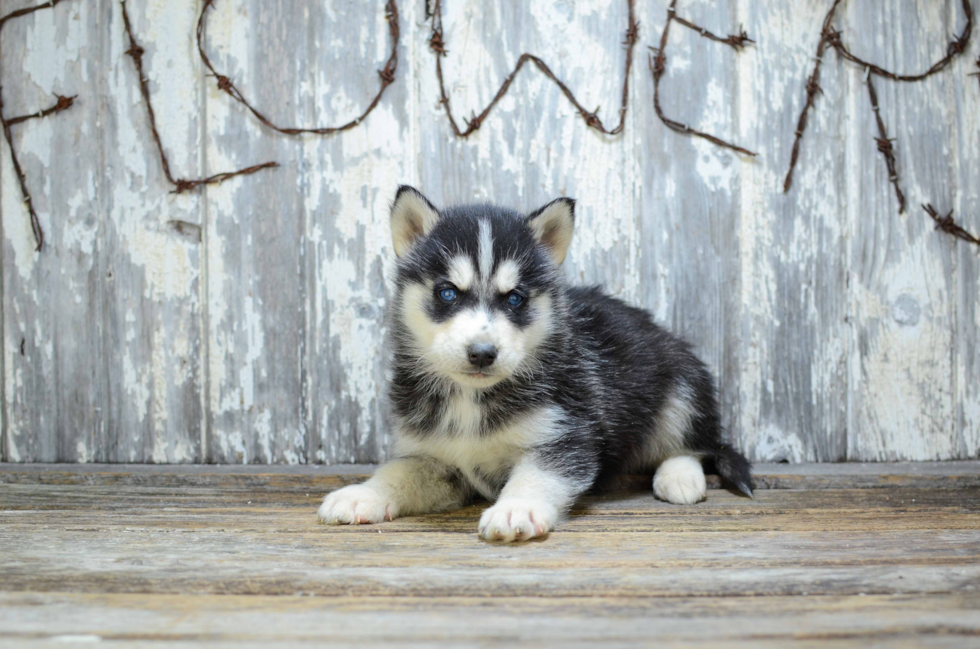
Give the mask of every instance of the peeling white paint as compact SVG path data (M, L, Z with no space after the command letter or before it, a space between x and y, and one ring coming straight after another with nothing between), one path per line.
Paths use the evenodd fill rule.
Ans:
M14 128L50 248L38 255L5 144L0 144L0 188L4 257L4 385L7 460L33 461L66 451L80 461L102 461L91 431L54 431L59 408L75 388L87 407L114 402L112 426L130 434L120 458L154 462L223 461L327 462L381 459L389 436L378 416L383 385L384 289L393 279L387 207L399 182L416 184L437 202L491 200L528 210L560 194L578 198L577 233L565 269L574 283L598 283L687 334L721 378L726 424L756 459L811 460L846 453L849 459L948 458L980 453L979 258L966 244L949 242L915 207L921 201L952 209L972 231L980 230L980 95L969 73L979 45L927 84L877 85L886 120L898 138L899 168L910 211L900 217L872 138L875 132L860 71L828 54L791 192L780 189L825 4L683 0L681 13L724 35L743 23L757 44L737 53L675 24L661 98L669 115L761 153L754 161L665 129L654 114L643 45L658 42L666 4L636 5L640 28L625 133L610 138L589 130L556 86L528 64L479 130L464 142L451 135L438 95L422 5L402 3L399 77L363 126L333 137L284 137L270 133L203 75L192 38L199 7L154 0L130 8L145 57L159 128L176 176L196 176L276 159L283 167L176 197L162 179L115 3L105 23L84 2L60 6L5 28L4 91L12 110L47 105L52 92L81 95L71 113ZM217 4L208 19L208 52L262 111L307 124L344 122L371 100L389 45L381 2L342 12L331 3L283 9L280 23L293 40L259 29L268 6L247 0ZM538 54L609 127L618 118L626 5L622 0L545 1L528 4L526 16L501 3L447 2L444 19L449 55L442 60L454 113L459 121L486 105L523 51ZM893 25L901 13L870 3L846 3L839 23L847 31L869 25L868 56L904 71L924 70L963 24L957 6L903 2L921 14L913 24ZM108 370L107 387L55 384L69 370L91 361ZM53 155L68 131L77 151L99 151L94 157ZM175 230L173 221L202 226L202 242ZM36 385L53 385L54 402L29 399Z

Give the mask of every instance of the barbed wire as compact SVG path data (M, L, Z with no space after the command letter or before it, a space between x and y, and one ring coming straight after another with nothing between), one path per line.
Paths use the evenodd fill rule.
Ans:
M568 100L577 110L588 126L606 135L615 135L621 132L624 127L629 95L629 77L633 59L633 51L639 36L639 25L634 16L634 0L627 0L628 12L628 23L623 44L627 46L624 75L618 124L609 130L598 116L600 108L590 111L579 101L569 87L558 78L542 58L527 52L521 54L512 72L506 76L492 100L487 104L479 114L472 113L469 120L464 119L467 128L461 130L452 113L449 96L446 90L441 59L448 53L442 22L442 0L434 0L431 9L427 6L425 11L432 22L432 30L429 41L430 48L435 54L436 70L440 91L440 102L444 107L447 117L456 136L462 138L466 138L480 127L492 109L508 91L516 75L527 62L531 62L549 79L556 84Z
M666 70L666 49L671 22L676 22L698 33L703 37L729 46L738 51L747 43L754 43L740 26L739 33L722 38L689 20L676 16L676 0L672 0L667 10L667 19L660 38L659 47L650 47L652 54L648 55L650 69L653 77L654 85L653 101L655 112L664 125L678 133L702 138L722 147L730 149L742 154L755 157L757 153L705 132L695 129L684 123L666 117L660 103L660 82Z
M980 246L980 238L973 235L957 224L955 222L952 217L953 212L952 208L945 217L940 216L935 208L930 204L923 204L922 207L933 220L936 224L936 230L940 229L953 236Z
M4 105L2 94L2 85L0 85L0 120L10 153L11 159L19 184L23 200L28 210L33 234L36 244L36 251L40 252L43 248L44 242L44 232L33 204L33 199L27 184L26 175L20 164L11 130L11 126L31 120L44 118L67 110L72 106L77 95L67 97L56 94L57 101L51 106L34 113L9 118L3 117ZM45 4L19 9L8 13L0 17L0 33L5 24L10 20L28 15L40 10L53 8L63 0L50 0Z
M899 213L904 212L905 201L898 184L892 143L894 138L888 140L880 113L872 79L874 75L901 82L918 82L943 70L959 55L965 51L972 33L974 17L969 0L960 0L967 21L963 32L956 36L948 43L945 55L922 73L910 74L898 74L855 55L844 43L841 31L833 29L832 23L841 0L835 0L825 17L815 59L814 71L808 79L806 87L807 99L801 113L788 169L784 182L784 193L789 190L797 161L800 144L807 121L807 115L814 104L815 94L821 90L818 84L820 66L825 49L829 46L844 59L860 66L865 70L866 81L869 85L869 95L878 126L880 138L876 138L879 150L886 159L891 181L895 186L900 205Z
M898 200L900 214L906 210L906 199L899 182L894 145L882 117L873 80L874 75L901 82L917 82L941 71L966 50L973 29L974 15L968 0L961 0L966 20L965 29L948 43L945 55L923 73L898 74L858 57L844 44L841 32L833 29L832 24L842 0L834 0L824 19L813 69L806 83L806 101L798 119L788 170L784 182L784 193L789 190L810 111L814 108L816 95L823 92L819 84L821 64L827 49L834 49L843 59L864 67L870 103L878 127L877 148L883 157ZM634 0L627 0L628 24L625 34L626 56L618 124L609 129L598 116L599 108L590 112L539 56L525 52L519 57L513 70L502 82L492 100L461 129L452 113L441 61L447 52L442 19L442 0L431 0L425 11L433 25L428 44L434 53L442 105L455 135L464 139L479 128L493 108L508 91L516 75L527 62L531 62L549 79L555 83L589 126L604 134L615 135L623 131L629 96L629 77L640 29L634 11ZM379 70L380 88L361 115L340 126L310 127L283 127L274 123L254 107L227 76L216 71L204 48L208 11L217 0L205 0L197 22L196 39L199 55L220 89L242 104L264 125L283 134L327 134L355 128L371 113L395 78L400 32L398 8L395 0L387 0L385 10L391 41L391 50L383 68ZM659 119L672 131L705 139L716 145L750 156L757 156L755 152L666 116L660 104L660 82L665 72L667 60L666 49L671 22L676 22L708 39L731 47L737 51L753 41L740 26L738 34L719 36L676 13L677 0L672 0L667 10L667 18L658 47L650 47L649 64L654 83L654 109ZM138 74L140 90L164 174L176 193L277 166L275 161L201 178L179 178L174 176L159 133L143 63L144 51L135 37L124 0L120 0L124 25L129 44L126 54L132 58ZM43 248L44 236L15 148L10 127L30 120L44 118L69 109L76 98L57 95L54 104L35 113L6 118L0 86L0 118L39 251ZM945 233L978 244L977 238L956 225L950 213L941 219L930 204L923 207ZM17 10L0 17L0 30L7 21L55 6L63 0L51 0L44 4Z
M247 108L263 125L276 131L287 135L306 134L326 135L354 128L362 122L374 109L378 104L387 87L395 82L395 73L398 61L397 51L400 40L400 29L398 8L395 0L388 0L385 5L385 11L391 42L390 54L383 68L377 71L381 80L379 89L366 109L358 116L346 123L339 126L311 127L283 127L276 124L253 106L229 78L216 70L206 53L203 42L206 30L206 17L209 8L213 6L216 0L205 0L197 23L196 40L200 58L217 82L218 89L226 93Z
M877 95L872 78L869 73L865 81L868 89L870 101L879 133L879 137L875 139L879 151L884 156L889 176L889 180L893 185L899 205L899 213L904 213L906 206L906 199L899 185L896 167L896 161L893 144L894 138L889 138L885 124L881 115Z
M152 135L157 148L166 179L175 187L174 193L181 193L195 188L202 185L217 184L236 176L249 175L266 168L279 167L278 163L272 161L233 171L220 173L201 178L178 178L173 175L168 158L158 131L147 78L144 73L142 58L145 52L135 38L126 6L126 0L121 0L120 4L126 33L129 40L129 49L124 53L132 58L138 74L140 90L147 113Z
M824 19L821 31L821 37L817 45L814 68L806 83L806 100L799 116L790 158L789 168L784 180L783 192L787 193L792 183L794 170L798 160L802 137L808 123L808 115L815 103L815 97L818 92L822 94L822 89L819 84L820 71L827 44L826 34L830 31L830 25L842 0L835 0Z

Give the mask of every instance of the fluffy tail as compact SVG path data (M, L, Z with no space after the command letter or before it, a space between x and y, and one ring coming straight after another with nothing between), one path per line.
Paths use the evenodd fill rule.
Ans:
M723 444L710 455L714 461L716 471L723 479L751 498L753 497L751 477L751 466L748 460L731 446L727 444Z

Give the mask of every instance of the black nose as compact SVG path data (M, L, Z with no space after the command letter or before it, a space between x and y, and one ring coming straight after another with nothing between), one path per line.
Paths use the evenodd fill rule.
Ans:
M497 354L496 347L490 343L477 343L469 346L468 350L468 358L471 364L481 369L491 366L495 361Z

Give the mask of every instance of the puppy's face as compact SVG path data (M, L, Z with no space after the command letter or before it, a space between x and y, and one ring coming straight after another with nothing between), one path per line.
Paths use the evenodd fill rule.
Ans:
M559 199L527 216L488 205L455 207L438 212L426 198L410 187L401 187L396 197L391 222L395 252L399 256L397 315L403 326L400 343L418 360L419 369L445 376L464 386L486 388L533 367L536 351L552 330L553 300L560 285L557 269L565 255L573 229L573 200Z

